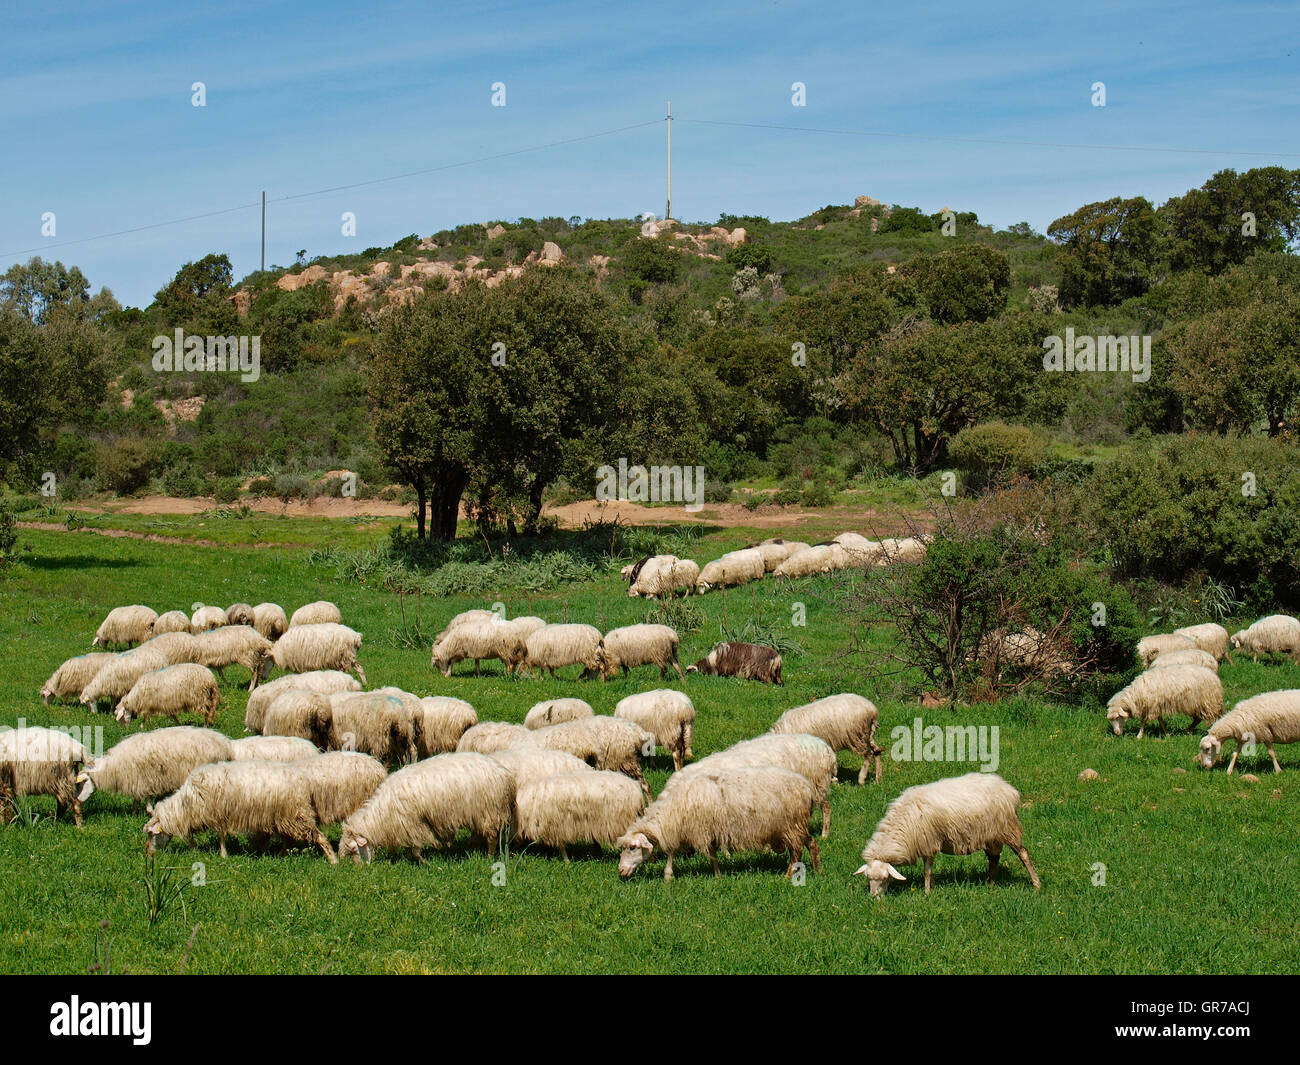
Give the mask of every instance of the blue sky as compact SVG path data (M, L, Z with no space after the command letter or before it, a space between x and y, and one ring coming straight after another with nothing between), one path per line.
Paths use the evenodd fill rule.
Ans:
M1078 3L1056 10L1042 4L668 3L253 3L116 2L9 6L1 81L0 254L0 270L35 253L73 263L127 304L145 304L182 263L213 251L228 252L239 277L259 265L259 216L255 208L87 243L58 244L268 198L268 264L290 264L301 247L311 255L354 251L470 221L550 216L623 217L664 208L664 126L654 126L406 179L282 202L281 197L469 160L662 118L668 98L673 106L674 215L709 222L723 211L788 219L864 194L933 211L950 205L1001 227L1025 219L1037 229L1086 202L1122 193L1163 202L1227 166L1299 165L1300 11L1294 4ZM1238 154L1140 152L977 143L968 140L1040 141L1214 150ZM708 125L691 119L934 136L935 140ZM357 237L339 233L343 211L357 214ZM194 81L206 83L207 107L190 106ZM507 107L491 107L492 83L505 82ZM791 84L806 83L806 107L791 106ZM1107 107L1090 104L1094 81L1106 83ZM41 236L41 215L55 212L57 236Z

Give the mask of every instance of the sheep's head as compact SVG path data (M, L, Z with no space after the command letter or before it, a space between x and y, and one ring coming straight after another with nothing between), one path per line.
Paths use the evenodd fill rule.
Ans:
M373 846L366 838L345 827L339 843L338 852L340 857L350 854L355 864L368 864L373 858Z
M132 718L131 712L125 707L124 702L119 702L114 712L114 716L117 721L122 724L128 724Z
M1128 709L1118 704L1108 704L1107 714L1107 718L1115 735L1122 735L1124 723L1131 715Z
M149 807L150 818L144 827L144 832L146 836L146 849L148 854L153 855L157 850L166 848L171 838L170 834L163 831L158 817L153 812L153 806Z
M654 850L654 846L645 834L638 832L619 841L623 847L619 860L619 874L621 879L627 879L650 857Z
M706 594L712 586L709 582L701 580L696 583L696 590L697 594Z
M904 881L908 879L902 874L890 863L875 859L863 865L855 871L854 875L863 875L869 880L871 896L876 897L884 895L890 879Z
M95 762L85 764L76 776L74 781L80 789L77 796L78 801L83 803L87 801L96 789L91 773L95 768Z
M1218 762L1222 748L1222 743L1216 736L1208 735L1201 739L1199 750L1199 762L1204 769L1211 769Z
M53 691L48 686L41 689L40 694L42 700L45 705L50 705L53 700Z
M258 683L265 683L271 673L274 663L271 653L267 652L263 657L257 672L259 678Z
M1244 642L1245 634L1245 630L1240 630L1230 636L1230 643L1233 649L1236 650L1240 649Z
M103 646L104 642L101 636L97 634L92 641L92 646L95 647Z

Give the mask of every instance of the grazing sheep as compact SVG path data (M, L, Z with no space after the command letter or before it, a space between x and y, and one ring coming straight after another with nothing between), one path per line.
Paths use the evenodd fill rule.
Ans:
M77 796L76 779L78 771L87 759L87 753L82 744L63 732L37 726L0 730L0 806L0 825L11 817L16 796L30 795L53 795L56 801L56 815L60 817L69 806L72 810L75 828L82 825L81 803Z
M281 692L290 688L304 689L328 695L337 692L348 691L355 692L361 690L361 683L348 674L335 670L320 670L286 675L261 685L249 695L245 715L245 726L249 731L257 733L262 731L266 712L270 705Z
M40 695L46 706L58 701L77 701L83 690L108 661L119 656L114 652L94 652L66 659L41 688Z
M990 670L1004 668L1032 670L1044 676L1068 674L1074 666L1053 644L1052 640L1034 626L1026 626L1023 630L1008 632L1001 628L986 633L980 640L974 655Z
M1300 743L1300 690L1291 689L1262 693L1241 701L1228 713L1212 725L1200 744L1199 760L1203 768L1211 769L1221 757L1223 741L1230 739L1237 741L1226 772L1231 774L1244 745L1250 744L1264 744L1276 772L1282 771L1274 750L1274 744Z
M1158 656L1149 668L1154 669L1178 665L1194 665L1210 669L1217 673L1219 668L1219 660L1210 652L1197 648L1186 648L1178 650L1166 652Z
M596 628L583 624L555 624L538 630L527 637L524 661L519 666L519 672L531 674L538 670L546 670L554 679L556 669L571 665L583 666L582 679L600 673L600 650L603 638Z
M498 622L493 630L496 644L497 657L506 665L507 673L514 673L519 667L526 656L526 643L528 636L546 626L546 620L535 616L521 616L509 620Z
M762 645L734 642L724 642L715 646L708 655L687 668L686 672L757 680L766 683L783 684L781 675L782 661L780 654L773 648Z
M253 607L253 620L251 624L264 637L274 642L288 629L288 619L282 607L274 603L264 602Z
M184 663L145 673L120 700L115 711L115 719L125 726L136 717L142 721L155 716L169 717L179 726L179 714L194 713L202 717L204 724L210 727L215 719L221 700L215 676L207 667L193 663Z
M594 716L594 711L590 704L583 700L575 698L563 698L537 702L528 712L525 718L524 727L529 730L535 730L557 724Z
M796 552L806 549L811 545L803 542L789 541L779 538L765 540L758 544L749 546L763 556L765 572L773 572L779 565Z
M124 646L129 647L145 642L153 635L153 626L158 616L156 612L147 606L137 604L129 606L118 607L111 610L99 627L92 642L94 647Z
M625 572L630 578L628 597L638 597L657 598L682 590L687 596L696 586L700 576L700 567L696 562L669 554L654 556L643 560L635 566L626 568Z
M639 782L648 800L649 790L642 772L641 759L654 755L655 737L633 722L608 716L596 716L557 724L528 733L532 743L544 749L567 751L596 769L620 772Z
M151 801L176 791L184 782L189 772L198 766L233 759L232 742L223 734L213 730L188 726L174 726L136 734L123 739L99 758L87 763L75 779L80 788L79 801L85 803L95 791L103 791L129 795L135 803L141 800Z
M296 771L308 782L317 821L321 825L340 823L366 803L387 778L387 771L382 763L368 754L354 751L333 751L295 764Z
M756 549L742 549L726 553L719 558L705 565L701 571L696 583L697 592L703 594L714 588L722 588L739 585L763 577L766 571L763 554Z
M459 739L456 748L456 753L473 753L490 754L522 744L530 743L533 732L522 725L491 721L477 723L466 730Z
M253 736L231 741L232 761L260 761L293 762L316 758L320 756L320 751L310 741L295 737L275 736Z
M905 789L889 806L862 853L864 864L854 872L868 878L872 896L883 896L890 879L907 880L895 867L923 860L925 895L931 892L933 859L937 853L964 855L983 850L988 856L988 884L993 885L1002 846L1009 846L1023 862L1036 892L1041 884L1022 839L1022 828L1017 811L1022 798L1017 790L996 774L974 772Z
M1252 661L1257 662L1260 656L1280 653L1292 657L1293 661L1300 662L1300 621L1287 615L1271 615L1255 622L1246 629L1233 634L1231 638L1231 645L1234 650L1241 650L1252 656Z
M224 681L223 669L232 665L240 665L250 671L249 692L253 690L262 678L264 667L273 646L271 642L250 626L229 625L203 633L197 639L199 650L197 662L213 670Z
M418 759L416 739L418 700L413 700L414 706L401 696L387 692L361 692L357 693L338 693L331 697L331 719L327 747L336 750L358 750L372 755L389 765L397 765Z
M155 637L170 633L178 632L190 634L190 617L184 611L174 610L159 615L153 624L152 632Z
M452 667L458 662L469 659L474 660L476 676L480 674L481 661L485 659L502 659L502 646L515 662L524 654L524 637L519 636L515 630L507 627L511 623L494 620L462 623L432 645L431 668L440 671L445 677L451 675Z
M332 670L355 674L362 684L366 683L365 673L356 659L363 638L361 634L341 624L335 623L315 623L291 626L272 647L270 656L263 661L263 679L268 675L272 664L285 672L298 673Z
M843 563L837 568L869 568L885 561L885 549L882 543L868 539L859 533L840 533L831 542L832 551L838 544L839 550L838 555Z
M435 754L453 752L466 731L477 723L477 715L472 705L466 701L451 697L425 697L420 699L420 726L418 730L417 749L419 758L425 758Z
M516 794L516 837L559 849L562 858L568 862L567 846L589 840L600 846L611 846L646 809L646 799L636 782L619 773L589 770L540 778L518 787Z
M679 636L675 630L665 625L641 623L613 629L605 634L598 656L602 669L602 680L615 676L620 668L626 676L630 669L643 665L660 667L661 677L666 678L670 665L681 679L685 680L678 661Z
M1158 634L1140 639L1136 648L1144 668L1148 667L1161 654L1176 650L1182 650L1196 647L1195 643L1187 637L1173 634Z
M255 618L254 609L251 605L244 603L238 603L228 606L225 610L229 625L243 625L255 627Z
M497 851L501 836L514 816L515 783L511 772L486 755L474 753L446 753L416 763L391 774L365 804L343 822L339 848L340 854L351 854L357 863L370 863L377 848L404 849L414 860L422 860L423 848L450 845L461 828L468 829L475 840L483 843L490 855Z
M695 716L695 709L690 697L683 692L671 689L659 689L631 695L619 701L614 708L614 717L631 721L654 735L657 743L672 754L675 770L680 770L692 755L691 746Z
M329 698L323 694L300 688L286 688L280 692L266 710L262 730L264 736L277 736L296 737L310 741L315 747L323 749L329 747L333 717L333 709Z
M873 703L858 694L843 693L829 696L789 710L780 716L769 731L776 734L808 734L823 739L834 751L847 750L862 757L863 761L858 777L858 785L864 784L873 759L875 764L875 782L880 783L883 771L882 750L875 742L879 714Z
M106 662L90 682L82 690L79 702L94 712L99 702L109 702L115 705L145 673L164 668L170 664L166 656L160 652L146 647L139 647L131 651L125 652Z
M177 792L151 807L145 830L150 855L167 846L173 835L187 840L201 830L209 830L218 836L220 856L227 857L226 838L236 834L270 835L319 846L332 865L338 861L329 842L320 829L312 799L311 785L295 765L266 761L233 761L201 766L193 770Z
M879 565L918 562L924 559L928 550L928 539L924 537L907 537L903 538L885 538L877 543L874 564Z
M167 658L169 665L197 662L200 656L200 646L198 638L187 632L170 632L155 636L140 646L160 652Z
M661 795L615 844L621 851L618 874L625 880L658 849L666 853L665 882L673 880L672 863L679 852L686 850L709 855L715 876L720 874L718 851L726 855L739 850L771 850L790 854L786 877L792 877L805 849L809 852L814 870L820 872L819 848L808 827L815 789L803 776L783 768L762 766L695 773L668 794Z
M473 622L486 622L496 620L500 617L495 611L480 609L473 609L462 612L451 619L441 632L436 635L434 642L438 642L445 638L449 633L459 626Z
M289 628L308 625L333 623L342 625L343 619L340 609L334 603L326 601L316 601L305 605L297 609L289 619Z
M1122 735L1124 721L1131 717L1140 721L1139 739L1143 737L1146 724L1156 722L1164 729L1164 716L1182 712L1192 718L1194 728L1197 721L1214 722L1223 713L1223 688L1221 680L1213 670L1194 665L1184 665L1151 669L1138 675L1130 684L1112 696L1107 705L1107 717L1116 736Z
M814 789L814 802L820 806L822 815L821 837L829 836L831 821L831 809L828 796L837 774L838 765L835 753L825 741L810 735L780 735L768 733L717 752L671 775L665 785L661 797L696 773L771 765L791 770L806 778Z
M845 560L842 547L835 544L818 544L795 552L777 566L773 572L776 578L800 578L827 573L842 568Z
M1203 623L1174 630L1174 635L1181 635L1191 640L1199 649L1212 655L1217 662L1227 655L1230 637L1225 627L1215 623Z
M543 749L530 746L518 746L492 752L491 757L514 775L516 792L526 784L549 776L570 774L582 772L596 772L583 761L564 751Z
M200 605L192 615L190 623L190 632L195 635L225 626L230 623L223 608L213 606L206 606Z

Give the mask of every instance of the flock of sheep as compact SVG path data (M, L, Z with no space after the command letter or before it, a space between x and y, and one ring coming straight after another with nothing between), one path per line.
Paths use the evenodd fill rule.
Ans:
M399 850L420 861L426 848L447 847L463 829L492 854L507 840L550 846L568 861L568 848L587 841L619 849L619 874L626 878L655 854L663 854L667 881L679 853L719 854L764 849L788 855L791 877L806 851L816 872L821 858L809 824L819 810L822 838L829 834L838 750L862 758L858 785L883 777L877 708L860 694L835 694L783 713L766 733L694 761L695 705L685 692L663 688L629 695L603 716L582 698L547 699L529 709L522 724L480 720L469 701L447 697L421 697L391 686L370 690L356 657L362 640L334 604L317 601L288 616L275 604L198 607L191 616L130 605L109 612L92 644L130 648L82 655L62 663L40 691L45 703L76 702L93 711L106 702L122 723L167 716L175 725L132 734L96 759L63 730L32 727L0 731L0 809L19 795L49 794L82 825L83 805L98 790L149 803L145 830L150 850L206 830L215 834L224 857L227 837L245 835L261 850L273 839L318 846L332 863L338 860L323 827L340 825L338 853L368 863L378 850ZM1279 770L1273 744L1300 742L1300 691L1267 692L1243 701L1225 717L1217 664L1230 652L1300 656L1300 621L1277 614L1233 635L1211 623L1141 640L1138 650L1146 670L1110 700L1107 717L1118 735L1129 717L1145 726L1177 712L1211 724L1200 751L1206 769L1217 763L1225 740L1243 744L1263 744ZM922 861L928 894L934 855L986 852L992 883L1002 847L1011 847L1039 888L1018 820L1019 792L995 774L978 772L909 788L891 803L864 851L861 869L875 896L904 875L896 867ZM645 665L681 674L677 632L664 625L634 625L604 633L589 626L471 610L453 618L434 641L431 666L446 676L459 661L498 659L513 673L581 666L583 676L609 676ZM735 579L734 557L752 550L773 573L812 550L883 563L926 549L918 540L863 547L843 537L822 546L768 542L707 565L694 586L707 588ZM723 643L689 670L780 681L780 657L769 647ZM244 738L232 739L210 728L220 703L218 674L235 664L251 673ZM651 568L652 558L628 574L633 594L665 594L682 560ZM674 772L653 801L641 767L660 747L673 757ZM196 715L205 727L179 724L181 714ZM285 674L266 683L273 666Z

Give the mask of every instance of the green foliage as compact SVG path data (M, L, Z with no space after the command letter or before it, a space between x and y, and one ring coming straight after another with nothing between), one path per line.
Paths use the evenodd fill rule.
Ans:
M122 438L110 443L100 445L96 466L96 478L102 489L121 495L129 495L143 488L159 467L161 452L155 441L133 438Z
M14 561L19 546L15 513L10 507L7 499L0 497L0 567Z
M895 206L878 227L881 233L893 233L916 234L933 232L937 227L933 218L917 208Z
M1300 235L1300 171L1275 166L1251 169L1239 174L1230 168L1214 174L1205 184L1165 203L1158 213L1166 230L1170 264L1173 271L1201 271L1214 276L1260 252L1284 252ZM1254 220L1252 233L1246 215Z
M955 467L970 475L976 485L983 485L1012 473L1026 473L1035 469L1044 459L1045 445L1041 437L1033 430L1025 426L1011 425L1001 421L990 421L964 429L954 437L948 455Z
M673 248L670 239L666 236L662 239L637 236L626 244L623 251L622 264L631 277L650 284L663 284L671 281L679 274L682 264L681 253Z
M1062 247L1057 259L1061 269L1060 300L1063 307L1112 305L1145 292L1152 282L1158 256L1159 224L1155 211L1149 201L1142 197L1113 199L1086 205L1071 214L1055 220L1048 228L1048 235Z
M235 502L239 498L241 490L241 480L237 476L218 479L215 487L214 496L216 504L227 504Z
M1001 313L1005 307L1011 280L1010 262L1004 253L974 243L932 256L920 256L905 267L904 273L914 278L934 320L944 324L963 322L982 322Z
M745 242L734 246L727 252L726 261L734 270L738 271L747 268L753 268L760 276L768 274L772 270L773 259L771 251L764 245Z

